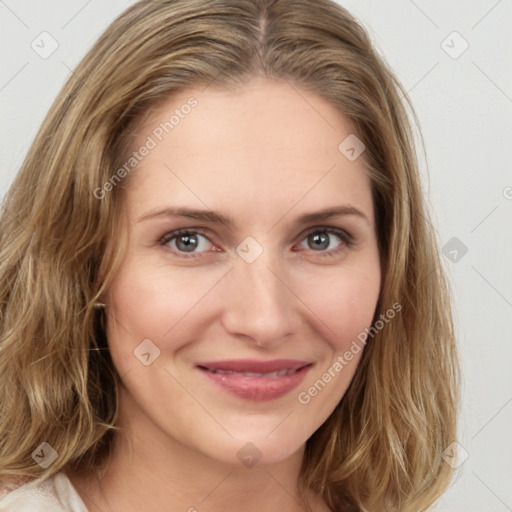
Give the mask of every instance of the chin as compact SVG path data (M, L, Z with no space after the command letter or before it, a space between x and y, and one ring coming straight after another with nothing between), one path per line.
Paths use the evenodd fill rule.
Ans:
M219 462L239 469L275 465L280 463L292 457L297 457L301 460L307 437L305 436L291 436L288 430L284 429L278 433L275 424L271 427L257 432L249 428L245 434L239 432L232 438L226 435L221 438L215 439L210 436L208 438L208 445L197 446L198 450L206 456Z

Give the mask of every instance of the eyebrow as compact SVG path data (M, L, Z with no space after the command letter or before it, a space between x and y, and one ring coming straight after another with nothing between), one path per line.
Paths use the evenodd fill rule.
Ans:
M224 224L230 229L234 227L235 223L233 219L221 213L210 210L203 210L184 207L179 208L171 207L166 207L149 211L136 219L136 223L163 217L178 217L213 224ZM350 205L344 205L342 206L330 207L316 212L306 213L299 216L296 220L297 225L302 225L317 222L326 221L335 217L350 216L356 216L362 218L370 225L371 223L367 216L360 210Z

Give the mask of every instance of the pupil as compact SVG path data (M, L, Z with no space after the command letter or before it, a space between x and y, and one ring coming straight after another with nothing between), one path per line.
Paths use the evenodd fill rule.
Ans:
M191 235L181 235L177 240L177 246L179 250L182 250L186 252L192 252L197 246L197 241L195 237L195 235L189 236Z
M322 234L313 234L312 237L314 244L313 248L316 249L326 249L329 245L329 237L324 233Z

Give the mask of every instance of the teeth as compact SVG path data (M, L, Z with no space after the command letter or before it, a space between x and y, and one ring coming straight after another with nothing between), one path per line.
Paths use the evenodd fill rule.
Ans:
M240 372L225 370L217 370L207 369L214 373L225 375L241 375L249 377L255 377L274 378L282 376L289 375L296 373L296 370L285 369L269 373L244 372Z
M232 371L218 370L209 370L212 371L214 373L224 374L225 375L229 374L233 374L236 373Z

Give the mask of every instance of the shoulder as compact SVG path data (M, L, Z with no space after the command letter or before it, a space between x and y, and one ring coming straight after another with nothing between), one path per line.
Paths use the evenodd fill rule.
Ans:
M65 474L61 472L54 475L42 482L40 480L24 481L17 479L13 479L0 482L0 512L87 512L87 509Z
M27 483L28 479L21 477L7 477L0 480L0 500L9 493L13 491L24 484Z

